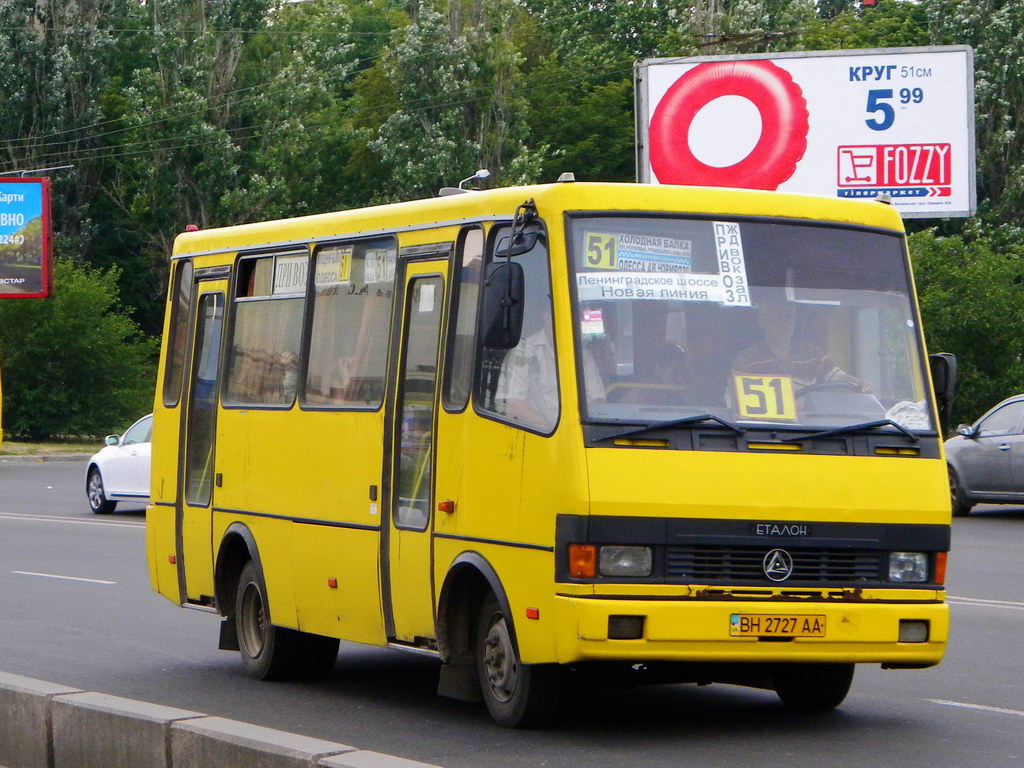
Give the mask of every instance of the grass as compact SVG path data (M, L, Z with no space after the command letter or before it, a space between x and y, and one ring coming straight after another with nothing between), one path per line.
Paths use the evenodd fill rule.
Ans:
M4 439L0 447L0 456L49 455L88 453L94 453L104 446L102 438L77 438L65 440L57 440L45 442L23 442Z

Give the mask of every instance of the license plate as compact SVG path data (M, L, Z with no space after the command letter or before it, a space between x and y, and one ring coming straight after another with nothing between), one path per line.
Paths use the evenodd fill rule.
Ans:
M822 615L756 614L732 614L730 618L729 636L740 637L825 637L826 616Z

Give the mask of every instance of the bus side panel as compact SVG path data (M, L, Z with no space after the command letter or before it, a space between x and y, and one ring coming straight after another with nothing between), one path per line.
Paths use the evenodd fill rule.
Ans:
M442 431L438 462L438 499L455 498L456 510L451 516L438 516L434 530L460 539L435 538L435 581L438 592L451 562L462 552L472 550L482 554L496 571L508 599L522 659L526 664L555 661L554 558L553 550L555 515L565 510L575 510L572 514L586 514L584 464L577 431L563 427L550 437L544 437L486 419L468 411L460 416L444 415L451 428ZM526 619L526 608L538 608L540 619ZM465 423L460 431L455 423L458 418ZM450 495L450 487L458 487L457 496ZM569 405L563 404L563 420ZM497 541L503 545L485 543Z
M151 451L150 502L147 508L146 524L147 556L151 585L155 591L178 604L182 603L177 574L175 532L175 505L177 498L178 462L181 418L180 402L167 407L164 402L164 388L167 360L172 351L165 346L161 351L157 373ZM169 297L165 304L163 339L169 339L173 304Z
M176 603L182 603L179 587L176 564L173 557L176 553L174 523L175 525L175 510L173 506L149 504L146 510L146 541L147 559L151 586L155 591Z
M382 642L382 632L378 568L383 417L381 412L333 411L303 411L297 407L287 410L222 408L219 422L221 430L217 464L224 485L217 489L216 508L249 513L243 518L254 532L262 516L272 515L284 524L275 530L274 550L282 553L279 558L267 555L264 540L257 538L275 624L366 642ZM337 578L339 586L332 598L323 597L328 578ZM370 502L371 486L376 486L378 502ZM339 620L339 605L348 607Z
M386 642L379 589L375 589L379 570L379 532L316 525L294 524L292 535L296 611L300 630L317 634L337 637L345 640L379 645Z
M291 539L294 523L288 520L242 515L227 511L215 511L213 518L213 542L221 542L228 528L235 523L248 527L256 546L265 582L272 624L297 629L297 623L293 593L291 561L292 553ZM225 610L226 606L221 606L221 611Z

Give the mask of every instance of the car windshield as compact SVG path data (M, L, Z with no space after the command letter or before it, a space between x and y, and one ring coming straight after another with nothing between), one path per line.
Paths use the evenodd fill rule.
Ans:
M933 430L901 236L874 230L802 223L697 219L653 216L574 216L569 232L575 288L575 332L584 398L584 419L591 422L643 424L708 414L749 429L759 426L825 429L889 420L908 430Z

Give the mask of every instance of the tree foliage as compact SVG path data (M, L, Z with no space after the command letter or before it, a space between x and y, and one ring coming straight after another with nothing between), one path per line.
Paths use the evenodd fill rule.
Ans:
M971 220L912 222L911 229L929 228L913 240L929 344L961 355L963 415L1020 387L1007 345L1000 370L985 368L968 333L955 333L940 297L952 290L950 272L972 281L976 262L1011 269L1020 259L1024 191L1024 5L1018 0L881 0L872 8L856 0L589 0L171 0L6 0L0 4L0 172L71 164L54 176L56 250L64 258L116 282L119 304L149 337L160 333L167 255L174 237L189 224L207 227L427 196L485 166L498 184L554 180L564 170L583 180L630 181L634 176L633 65L639 58L970 43L975 57L979 215ZM988 328L994 309L968 290L954 313L963 328ZM9 302L10 318L39 311L28 302ZM1008 321L1021 302L1011 290L1004 295ZM6 378L18 382L21 375L7 359ZM8 385L7 400L20 397L18 383ZM1012 279L1012 274L996 270L992 279Z
M7 434L37 440L60 436L94 435L114 432L150 410L153 402L156 342L142 335L137 325L125 314L117 299L117 268L102 273L61 258L55 263L54 278L60 290L49 300L0 301L0 362L3 366L4 388L4 429Z

